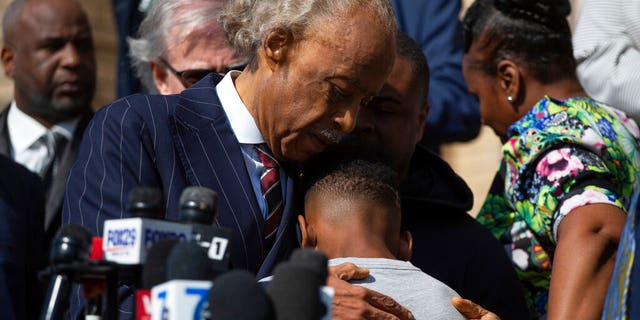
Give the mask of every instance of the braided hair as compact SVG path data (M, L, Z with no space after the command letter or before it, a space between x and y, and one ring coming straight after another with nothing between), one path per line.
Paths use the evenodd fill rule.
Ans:
M488 75L495 75L497 65L501 60L510 59L524 64L538 81L546 84L565 77L575 77L576 67L571 40L571 31L566 18L571 10L568 0L476 0L468 10L463 19L464 52L468 52L473 42L482 39L481 45L488 49L488 54L485 61L480 61Z

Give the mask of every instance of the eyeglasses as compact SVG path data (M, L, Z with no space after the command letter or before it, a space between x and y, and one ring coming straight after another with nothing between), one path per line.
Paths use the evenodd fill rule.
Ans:
M188 88L205 77L207 75L212 72L217 73L223 75L232 70L237 70L242 71L246 67L246 63L241 63L233 65L223 67L219 69L190 69L178 71L172 66L163 58L160 58L160 60L179 80L185 88Z

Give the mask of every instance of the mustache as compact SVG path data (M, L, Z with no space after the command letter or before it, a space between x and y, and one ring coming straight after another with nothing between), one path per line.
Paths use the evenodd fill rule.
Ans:
M321 135L333 143L338 143L340 139L341 135L341 133L335 130L333 130L326 128L322 128L319 132L320 136Z

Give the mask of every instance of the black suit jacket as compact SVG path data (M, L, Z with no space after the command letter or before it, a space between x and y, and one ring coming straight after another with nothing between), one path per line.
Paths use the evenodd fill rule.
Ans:
M42 248L44 205L44 195L39 177L7 157L0 156L0 300L3 304L0 308L0 319L35 319L41 310L41 288L36 279L36 272L43 267L44 263Z
M83 115L75 130L73 137L67 144L56 174L53 178L50 187L46 191L44 225L45 235L45 245L48 245L61 223L61 216L65 187L66 179L71 167L75 161L78 151L82 136L87 125L93 116L93 112L89 111ZM11 156L11 146L7 124L7 117L9 108L6 109L0 113L0 154L10 158Z

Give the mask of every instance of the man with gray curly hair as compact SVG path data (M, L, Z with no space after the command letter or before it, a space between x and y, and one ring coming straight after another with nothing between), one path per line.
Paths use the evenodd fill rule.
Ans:
M240 54L236 54L227 44L224 33L219 23L214 17L221 13L225 0L154 0L151 5L147 14L142 22L138 31L138 38L128 38L129 52L136 75L141 81L146 91L150 93L171 94L176 94L203 78L210 72L216 72L223 75L228 71L234 69L240 70L244 67L246 59Z
M373 97L382 88L394 61L396 25L393 9L388 0L233 0L228 3L219 19L235 52L248 52L249 65L243 72L231 71L222 78L213 73L175 96L135 95L118 100L98 112L85 134L78 159L69 176L63 222L85 225L97 236L101 235L104 220L125 217L126 195L136 186L151 186L163 189L167 220L178 220L179 195L185 187L197 184L217 191L219 207L216 223L232 230L231 263L234 268L250 270L260 278L270 275L274 266L287 258L299 244L296 232L294 193L297 165L337 141L341 135L353 130L359 106ZM412 319L411 313L386 296L331 277L330 283L336 290L333 313L336 318ZM345 275L345 269L333 269L337 276ZM119 307L126 312L132 308L125 302ZM120 292L132 296L133 287ZM131 318L124 312L120 319Z

